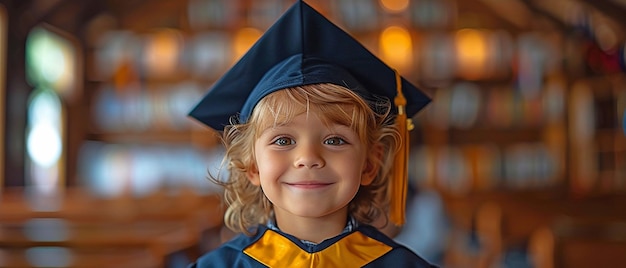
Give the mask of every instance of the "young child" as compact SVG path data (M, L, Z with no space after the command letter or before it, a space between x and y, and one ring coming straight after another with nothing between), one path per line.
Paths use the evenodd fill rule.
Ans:
M389 196L400 197L406 186L406 137L407 120L428 103L430 99L368 51L361 44L302 1L297 1L214 86L190 113L193 118L223 133L229 178L221 183L225 188L224 197L228 205L225 215L225 224L239 235L198 259L191 267L429 267L429 263L405 247L396 243L377 229L389 224L402 224L403 213L388 222Z

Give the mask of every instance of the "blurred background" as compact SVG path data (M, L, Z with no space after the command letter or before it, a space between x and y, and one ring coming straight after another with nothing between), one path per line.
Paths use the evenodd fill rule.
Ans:
M431 261L445 267L616 267L626 262L626 65L626 0L309 0L308 2L434 98L433 103L415 117L409 169L411 180L408 221L396 238ZM182 267L229 236L222 228L222 207L219 200L220 190L207 180L208 175L228 176L219 170L222 153L216 134L186 117L186 113L212 85L294 1L290 0L1 0L0 5L0 154L0 267Z

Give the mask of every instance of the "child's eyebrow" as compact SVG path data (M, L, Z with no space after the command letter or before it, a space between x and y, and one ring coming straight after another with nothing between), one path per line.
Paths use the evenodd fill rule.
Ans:
M283 128L288 128L290 123L286 122L280 122L282 123L274 124L267 124L267 126L259 127L258 130L259 135L268 131L280 131L282 127Z

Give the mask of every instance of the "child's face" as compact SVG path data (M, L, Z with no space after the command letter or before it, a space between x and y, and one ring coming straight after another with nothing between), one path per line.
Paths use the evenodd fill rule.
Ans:
M318 118L313 111L308 114L302 112L287 123L266 129L255 142L255 156L258 169L249 173L249 178L253 184L261 186L265 195L273 203L276 217L281 218L296 216L317 218L336 215L338 213L347 214L347 206L356 194L361 184L369 184L375 176L366 162L366 149L355 132L350 127L336 123L325 123Z

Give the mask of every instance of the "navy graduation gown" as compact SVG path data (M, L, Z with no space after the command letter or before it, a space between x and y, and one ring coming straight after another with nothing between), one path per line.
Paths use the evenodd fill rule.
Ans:
M306 245L293 236L269 229L263 225L259 225L258 232L252 238L242 234L201 257L188 268L198 268L215 267L219 268L244 267L250 268L255 267L414 267L418 268L429 267L435 267L407 248L395 242L370 225L361 225L351 232L342 234L313 246Z

